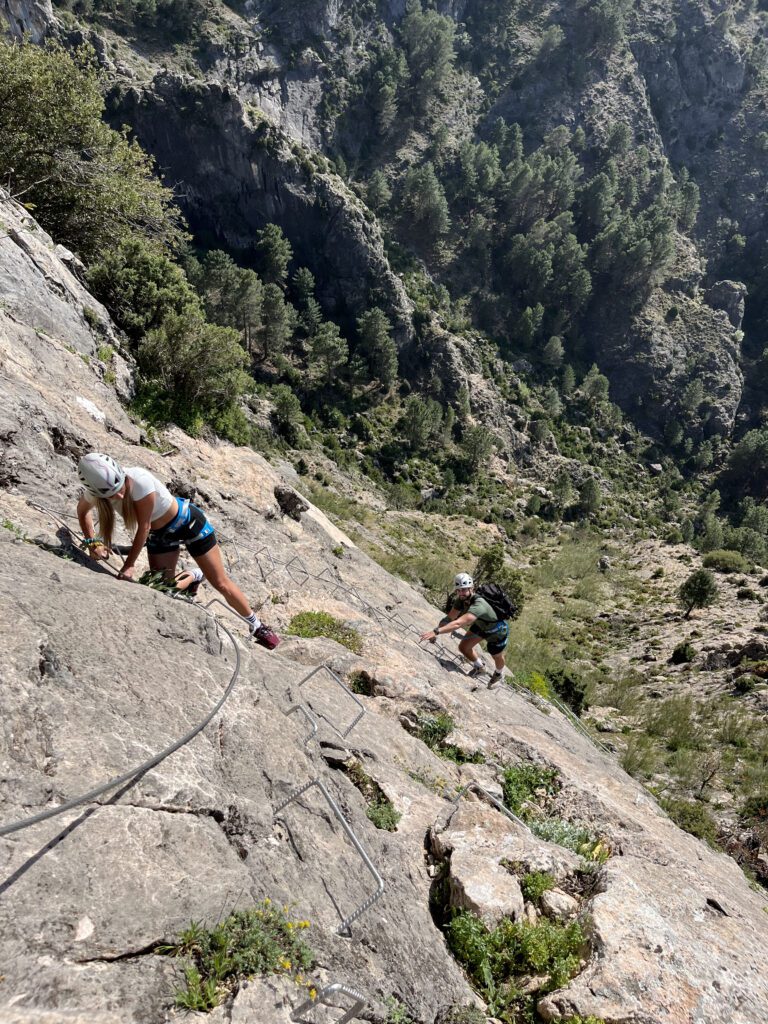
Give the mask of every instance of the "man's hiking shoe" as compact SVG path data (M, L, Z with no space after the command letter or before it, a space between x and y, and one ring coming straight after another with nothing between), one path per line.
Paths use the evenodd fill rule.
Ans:
M251 631L254 641L269 650L274 650L280 644L281 640L279 636L266 624L263 623Z
M496 670L498 671L494 671L490 678L488 685L488 689L493 689L502 681L503 677L503 672Z
M474 665L470 670L468 674L470 678L476 678L482 675L487 673L485 666L480 666Z

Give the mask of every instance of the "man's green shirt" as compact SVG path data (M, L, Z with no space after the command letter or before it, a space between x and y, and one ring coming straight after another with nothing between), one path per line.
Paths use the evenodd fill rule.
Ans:
M482 630L486 631L493 627L499 620L495 612L489 603L485 599L475 594L468 598L463 600L453 599L452 610L457 608L462 615L468 612L476 617L476 621L473 625Z

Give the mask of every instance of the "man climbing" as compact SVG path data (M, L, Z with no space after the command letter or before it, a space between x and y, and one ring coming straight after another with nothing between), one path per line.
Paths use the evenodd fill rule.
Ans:
M450 609L447 615L435 629L422 634L420 639L434 642L438 637L464 627L467 631L459 646L460 652L471 664L470 676L476 677L486 672L484 662L474 650L482 641L486 641L488 653L494 658L495 670L491 676L488 687L493 688L501 681L505 664L504 653L509 637L509 626L507 621L500 617L488 601L475 591L473 578L469 574L461 572L455 577Z

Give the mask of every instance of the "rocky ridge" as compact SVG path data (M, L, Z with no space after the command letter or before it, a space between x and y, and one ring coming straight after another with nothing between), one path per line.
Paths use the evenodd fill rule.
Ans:
M363 652L357 656L329 640L287 639L274 655L249 645L235 622L241 659L241 678L219 717L196 740L114 795L0 840L1 1020L37 1024L51 1020L156 1022L171 1020L178 965L155 951L193 919L214 923L225 912L270 896L309 920L318 982L344 981L367 993L371 1021L386 1020L385 998L394 994L420 1023L432 1024L442 1011L476 1000L429 912L435 865L448 880L448 901L494 921L501 914L536 916L503 864L551 869L560 892L543 905L549 915L580 913L590 937L580 974L538 1003L544 1020L594 1013L610 1024L758 1024L768 1008L765 906L732 861L674 827L644 790L554 711L511 691L471 690L467 679L406 638L398 623L370 616L366 604L428 628L437 614L422 598L368 559L312 505L297 522L276 515L274 492L283 475L254 452L169 433L167 456L147 448L92 355L100 339L83 310L99 308L60 262L49 239L14 205L5 202L0 215L22 241L0 243L0 398L4 476L0 490L4 715L0 732L0 801L4 824L56 804L136 765L192 726L217 701L234 667L232 648L201 609L113 579L83 563L49 514L32 509L28 499L68 513L76 497L75 459L86 449L107 449L123 462L193 484L222 537L236 577L280 631L299 610L327 610L358 630ZM573 854L509 821L490 804L456 793L471 780L499 795L499 766L523 760L555 767L562 782L552 813L587 825L612 852L589 891L577 891ZM369 895L371 880L315 792L304 796L274 820L272 810L298 785L321 776L385 880L385 894L353 927L351 940L336 935L340 919ZM304 996L291 982L255 980L208 1020L285 1022ZM439 758L402 725L439 710L453 716L456 742L486 756L486 765L455 765ZM366 817L364 798L342 769L352 756L403 815L394 833L378 831ZM366 714L345 739L335 731L356 713L348 695L317 678L299 689L309 670L325 663L343 677L365 671L372 695L361 697ZM318 741L305 745L307 725L286 711L303 697L322 718ZM297 556L315 578L295 578L279 568ZM363 603L334 588L338 580L357 587ZM51 311L67 307L57 325Z

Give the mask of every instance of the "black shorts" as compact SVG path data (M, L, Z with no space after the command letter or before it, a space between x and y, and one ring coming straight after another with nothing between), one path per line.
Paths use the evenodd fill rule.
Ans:
M505 620L501 620L494 625L490 630L483 630L477 626L476 622L469 627L467 632L474 636L479 636L486 640L487 652L492 655L500 654L507 647L509 636L509 623Z
M202 511L185 499L178 499L179 511L176 517L160 529L150 531L146 544L148 552L152 554L163 554L178 551L182 542L193 557L207 553L217 544L215 531Z

